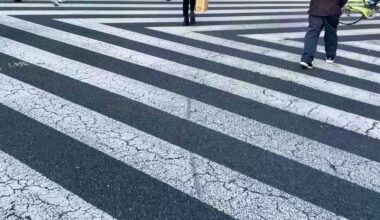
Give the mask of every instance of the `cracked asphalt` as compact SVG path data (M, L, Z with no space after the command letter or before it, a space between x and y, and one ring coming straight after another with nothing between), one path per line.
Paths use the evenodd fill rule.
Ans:
M4 0L0 4L0 219L48 220L53 219L229 219L380 219L380 39L380 19L364 20L353 26L340 26L340 42L336 64L325 64L323 41L319 44L313 70L303 71L298 64L306 28L308 0L263 2L258 0L214 0L206 14L197 14L197 26L181 27L181 1L146 0L142 1L126 0L97 1L69 0L55 8L46 0L25 0L21 3Z

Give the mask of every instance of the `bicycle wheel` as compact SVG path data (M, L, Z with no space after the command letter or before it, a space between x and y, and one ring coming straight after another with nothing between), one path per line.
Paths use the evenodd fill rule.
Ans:
M348 25L352 25L357 23L365 17L357 8L362 8L366 7L366 0L349 0L345 7L342 10L342 14L339 21L341 24Z

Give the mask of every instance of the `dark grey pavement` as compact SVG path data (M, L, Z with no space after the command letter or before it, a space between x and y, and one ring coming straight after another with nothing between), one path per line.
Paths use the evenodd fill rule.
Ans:
M181 27L181 2L152 0L136 1L67 1L55 8L49 1L27 1L20 3L0 1L0 219L346 219L380 219L380 19L365 20L353 26L339 26L340 42L336 64L326 64L322 41L319 47L313 70L303 71L298 64L303 48L303 39L306 29L308 1L269 1L248 0L234 1L220 0L212 1L208 12L197 16L197 26Z

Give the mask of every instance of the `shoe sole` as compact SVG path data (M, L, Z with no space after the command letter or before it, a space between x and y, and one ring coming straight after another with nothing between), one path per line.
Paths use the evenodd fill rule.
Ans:
M304 69L312 69L313 67L308 65L308 64L304 62L300 62L301 67Z

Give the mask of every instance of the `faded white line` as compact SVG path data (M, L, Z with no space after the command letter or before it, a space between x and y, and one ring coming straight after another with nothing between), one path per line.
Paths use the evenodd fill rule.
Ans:
M380 40L365 40L361 41L355 41L343 42L339 43L342 44L350 46L358 47L364 49L380 52Z
M42 36L62 42L101 54L156 70L188 80L215 88L255 101L296 114L320 121L374 138L380 139L380 125L378 121L316 103L305 100L272 90L227 77L222 76L218 74L202 70L138 52L125 48L74 34L58 30L18 19L14 18L16 22L9 23L9 18L0 23L7 25ZM276 72L285 70L274 67L268 66L267 72ZM251 71L263 71L261 64ZM213 57L214 60L219 57ZM357 95L364 95L360 93Z
M112 217L83 200L79 197L68 191L59 185L51 181L41 174L22 163L4 152L0 151L0 216L9 219L18 216L14 219L113 219ZM0 86L0 90L6 89ZM4 99L1 97L0 102Z
M276 0L276 4L278 2L300 2L309 3L309 1L307 0ZM216 3L232 3L235 1L231 0L214 0L209 4ZM238 0L244 4L258 2L264 2L261 0ZM108 0L74 0L77 2L105 2ZM142 2L159 3L163 3L162 0L139 0L137 1ZM111 0L114 2L121 2L125 3L127 1L125 0ZM36 1L34 0L23 0L23 2L29 2L31 3ZM169 2L175 2L182 3L182 1L180 0L172 0ZM47 2L51 0L49 0L38 0L42 2ZM69 2L72 0L65 0L65 2ZM269 1L266 3L270 3Z
M296 32L294 33L290 33L286 35L284 34L271 34L273 35L265 34L261 34L241 35L248 38L249 38L276 43L299 48L303 48L303 44L304 43L292 40L291 39L304 37L305 33L303 32ZM365 54L352 52L338 49L337 54L342 57L367 63L380 66L380 58L373 56L367 55ZM380 35L380 29L373 28L373 29L346 30L339 31L339 36L348 36L371 35ZM317 47L318 52L324 53L325 49L322 45ZM322 37L325 32L322 32Z
M277 20L277 22L264 23L254 24L231 24L211 25L189 26L188 27L180 26L169 27L167 26L157 27L153 27L161 30L178 33L182 35L189 32L210 32L215 31L238 30L250 30L254 31L260 29L294 28L306 28L308 24L306 15L260 15L256 16L242 16L236 17L236 20L245 19L253 21L258 20ZM90 18L87 20L99 21L102 23L130 23L131 21L138 22L132 18L120 18L118 22L117 19L111 18ZM371 25L380 24L380 19L378 20L364 20L363 22L359 23L347 30L342 30L343 35L345 32L348 36L350 32L356 30L355 27L366 25ZM289 19L301 19L306 19L302 22L297 21L295 22L281 22L282 20ZM294 33L300 33L300 35L294 35L300 38L304 37L305 32L290 32L286 32L285 36L288 33L291 35ZM153 19L145 18L140 20L143 22L148 21L154 23L161 23L161 21L154 22ZM201 17L198 19L211 19L209 21L217 21L217 17ZM378 34L378 30L370 29L369 34ZM219 19L234 19L229 16L224 16ZM282 35L284 31L278 31L281 33L271 33L276 34ZM84 18L81 20L86 20Z
M71 3L67 0L65 3L60 5L60 8L72 8L76 7L91 8L110 8L114 7L121 8L182 8L182 4L178 2L178 4L165 4L159 3L143 4L124 2L123 4L97 3ZM307 7L310 5L306 3L293 3L283 4L279 3L275 4L260 4L256 3L242 4L213 4L213 2L210 2L209 7L210 9L214 8L229 8L233 7L235 8L258 7L271 7L275 8L280 7ZM32 3L34 4L26 3L0 3L0 7L28 8L39 7L47 7L51 8L53 4L45 3Z
M4 105L71 137L120 161L169 185L205 203L238 219L254 219L265 218L288 219L342 219L344 218L300 199L221 165L124 124L100 114L33 87L22 82L0 74L0 102Z
M105 25L97 23L98 19L94 22L92 19L59 19L60 21L105 33L121 37L134 41L156 46L165 49L186 54L194 54L197 58L201 58L213 61L218 62L238 68L243 68L248 66L253 63L247 60L211 52L202 50L201 49L155 37L149 36L131 31ZM299 62L300 58L299 54L292 53L254 45L228 40L224 40L224 42L219 42L219 45L226 45L233 48L253 53L263 54L288 61ZM337 64L333 65L327 64L325 61L317 60L315 61L319 68L361 79L380 83L380 75L374 72L368 71L353 67ZM292 74L297 76L299 78L293 80L294 82L327 92L331 91L331 87L338 88L335 83L329 87L326 87L326 83L322 83L321 80L311 76L305 76L303 81L301 74ZM194 33L198 36L191 37L192 39L203 40L209 42L206 38L207 36ZM284 74L277 74L270 72L270 76L274 76L278 78L284 79ZM291 80L289 74L287 74L285 80ZM264 24L266 28L274 26L272 25ZM363 101L362 97L358 97L358 101ZM212 38L211 42L215 42L216 38ZM316 81L324 85L318 87L318 83ZM187 34L183 36L187 37L193 34ZM281 25L275 25L280 29ZM104 19L102 21L106 22L108 20ZM294 23L294 25L299 25L299 23ZM165 32L169 32L167 27ZM214 59L214 57L219 57L218 59ZM373 97L371 97L371 101L373 101ZM223 40L219 38L218 40Z
M171 15L175 14L180 15L182 12L175 10L117 10L4 10L0 11L0 15ZM207 14L235 14L239 13L243 14L260 13L272 13L274 9L232 9L234 10L209 10ZM306 12L308 9L300 9L275 9L277 13L278 12Z
M313 168L330 174L369 189L380 192L380 164L375 162L308 139L285 131L238 115L186 97L104 70L72 60L8 39L0 38L4 43L1 52L27 62L100 88L161 110L173 115L214 130L253 145L304 164Z
M281 20L286 19L307 19L307 16L303 14L299 15L256 15L234 16L219 16L215 17L209 16L208 17L202 16L197 17L197 23L205 22L216 21L222 22L227 21L247 21L268 20L272 20L277 19ZM181 18L166 17L168 18L91 18L91 20L100 23L170 23L182 21ZM244 27L247 29L252 29L256 28L256 25L261 25L261 24L234 25L232 26L223 24L221 27L229 27L234 28L232 27L239 28ZM204 31L208 27L212 31L218 25L208 25L206 26L192 26L186 27L187 30L191 30L194 28L202 28ZM305 22L303 26L304 26L308 23ZM268 26L262 25L264 28ZM178 26L177 28L183 28Z

